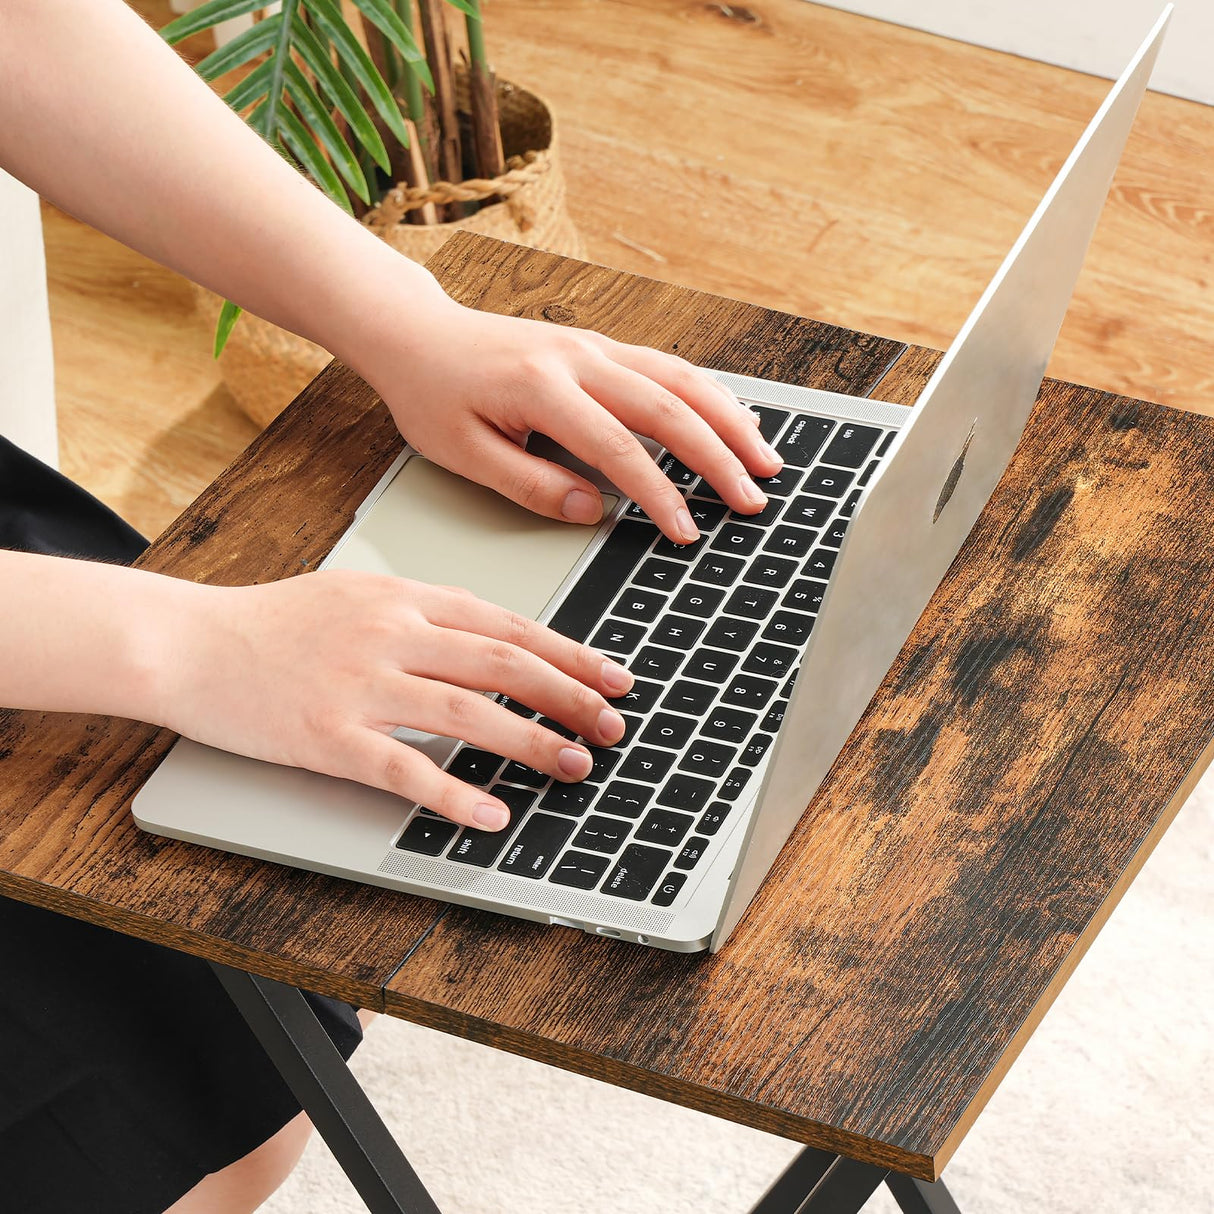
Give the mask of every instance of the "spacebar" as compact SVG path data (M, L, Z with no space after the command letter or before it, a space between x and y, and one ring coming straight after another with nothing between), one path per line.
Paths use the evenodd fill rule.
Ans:
M594 626L613 600L615 594L626 582L642 556L658 534L654 524L623 520L619 521L547 625L561 634L578 641L586 640Z

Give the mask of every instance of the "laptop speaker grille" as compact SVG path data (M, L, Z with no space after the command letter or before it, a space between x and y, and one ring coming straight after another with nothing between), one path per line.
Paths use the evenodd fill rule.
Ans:
M385 856L378 868L378 872L457 893L466 892L480 898L515 904L580 921L609 924L644 932L661 932L674 920L674 912L593 897L575 890L453 864L437 862L420 856L394 851Z

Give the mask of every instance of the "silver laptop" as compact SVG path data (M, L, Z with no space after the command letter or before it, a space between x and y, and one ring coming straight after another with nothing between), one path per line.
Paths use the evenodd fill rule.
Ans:
M604 490L608 510L598 527L579 527L537 517L406 449L369 496L325 564L461 585L621 659L637 681L621 707L629 727L621 745L597 751L589 780L569 785L470 745L401 729L396 735L511 806L512 824L499 834L469 830L385 792L180 741L133 802L135 820L148 831L390 888L677 951L716 950L727 940L943 577L1012 456L1036 397L1088 245L1170 17L1170 5L1110 92L913 408L728 374L718 376L759 413L763 432L786 459L785 470L765 484L770 504L759 517L733 515L700 477L659 451L662 468L683 490L704 538L687 548L675 547L605 478L576 464Z

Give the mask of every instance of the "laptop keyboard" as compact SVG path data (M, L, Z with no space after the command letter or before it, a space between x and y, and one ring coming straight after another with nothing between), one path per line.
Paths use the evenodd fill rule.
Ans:
M587 746L595 763L587 779L570 785L496 754L463 743L447 763L448 772L491 793L511 809L511 823L500 833L464 828L423 808L399 837L396 847L422 855L658 906L672 906L693 870L706 864L719 832L748 788L783 719L802 647L810 635L840 544L861 492L893 440L895 431L755 405L762 433L786 461L780 474L758 482L770 499L762 514L747 516L731 512L708 483L669 454L660 461L663 472L683 491L702 538L682 547L665 538L635 503L625 510L549 622L551 628L624 662L636 678L631 691L613 702L625 718L626 732L620 743L610 748ZM571 738L572 732L515 701L500 697L506 708Z

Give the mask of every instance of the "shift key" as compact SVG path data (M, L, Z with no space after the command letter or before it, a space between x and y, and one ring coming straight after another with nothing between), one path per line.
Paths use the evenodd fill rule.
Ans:
M833 428L834 423L828 420L808 415L796 415L784 434L774 446L786 465L800 468L809 467Z
M571 819L535 811L528 819L498 868L504 872L536 879L544 877L578 823Z

